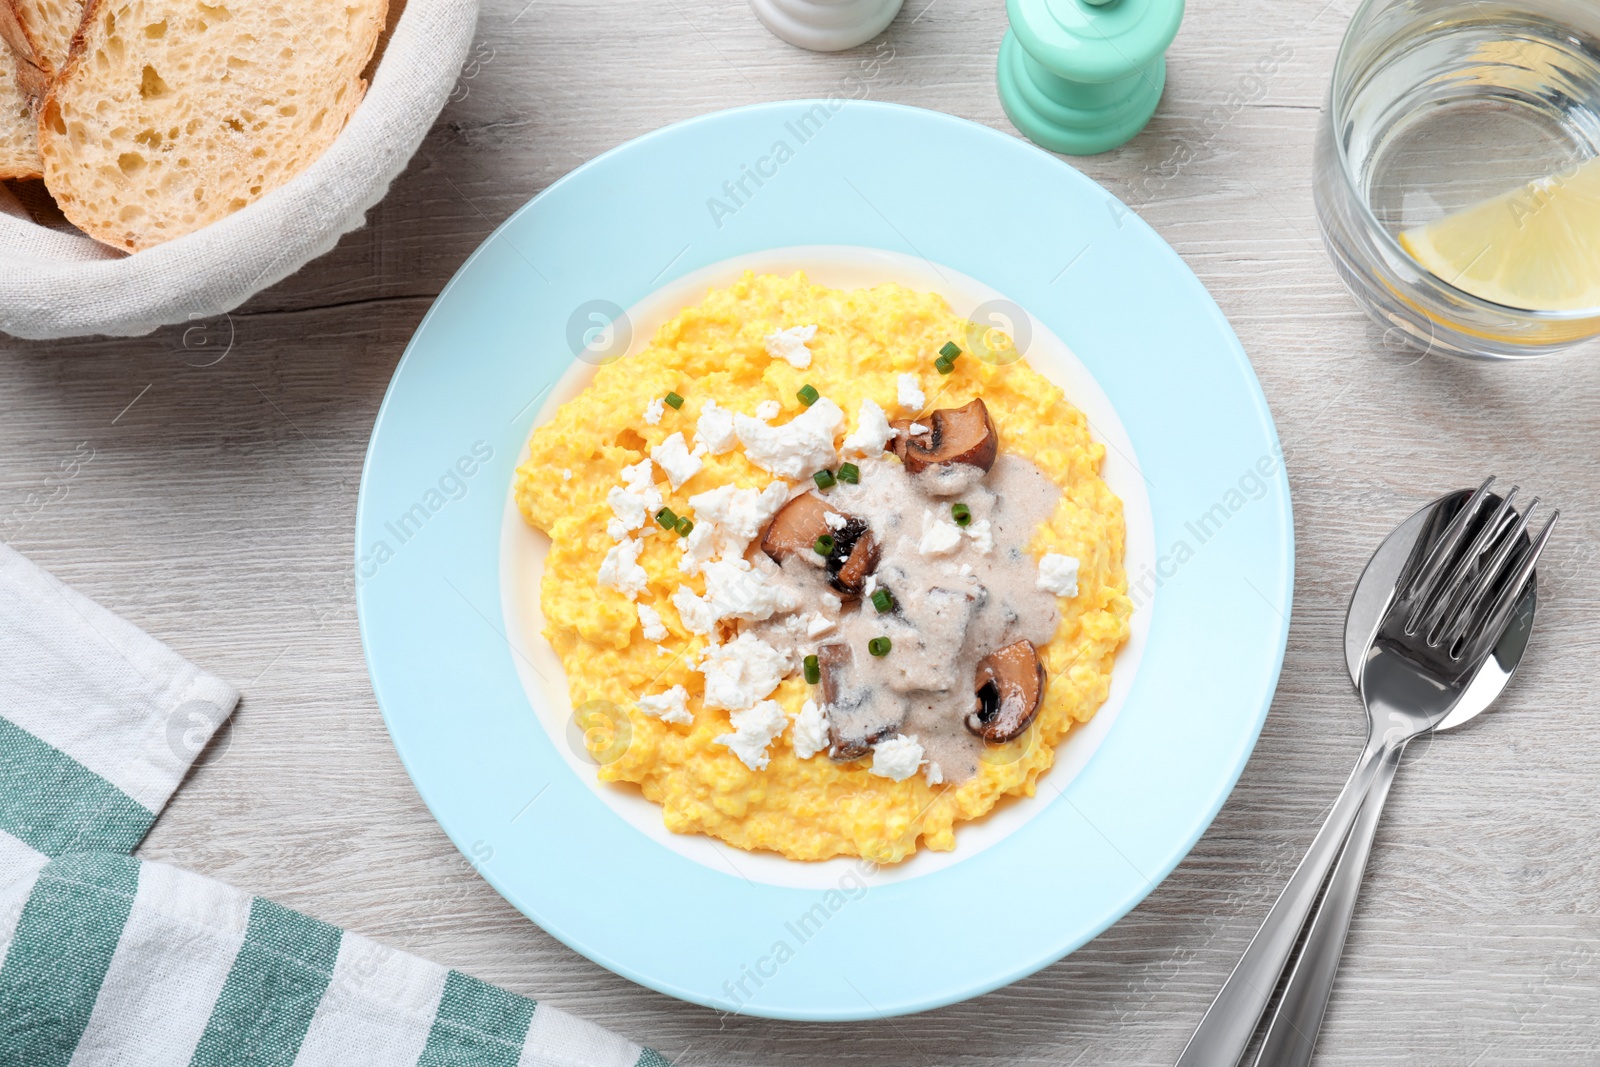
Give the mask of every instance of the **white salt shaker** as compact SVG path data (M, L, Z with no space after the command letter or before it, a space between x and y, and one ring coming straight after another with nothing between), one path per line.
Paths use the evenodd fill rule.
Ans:
M765 26L779 38L793 45L815 51L840 51L866 42L885 30L901 7L904 0L750 0L751 7Z

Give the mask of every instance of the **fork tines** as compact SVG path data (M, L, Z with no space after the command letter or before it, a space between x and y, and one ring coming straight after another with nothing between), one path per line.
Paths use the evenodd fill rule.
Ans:
M1492 475L1475 491L1448 524L1401 595L1411 608L1403 631L1412 638L1420 633L1427 645L1454 660L1468 658L1468 651L1485 652L1500 636L1521 593L1547 543L1560 512L1554 511L1531 543L1526 535L1530 518L1541 501L1535 497L1520 514L1513 508L1516 486L1500 498L1491 493ZM1480 517L1492 503L1492 512L1480 521Z

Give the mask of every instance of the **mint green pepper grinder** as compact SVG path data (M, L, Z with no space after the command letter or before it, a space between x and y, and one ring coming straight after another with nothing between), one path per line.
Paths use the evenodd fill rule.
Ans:
M998 77L1000 101L1009 118L1022 133L1043 147L1066 154L1089 155L1107 151L1129 141L1147 124L1159 101L1165 81L1165 52L1175 37L1184 11L1184 0L1006 0L1010 26L999 52Z

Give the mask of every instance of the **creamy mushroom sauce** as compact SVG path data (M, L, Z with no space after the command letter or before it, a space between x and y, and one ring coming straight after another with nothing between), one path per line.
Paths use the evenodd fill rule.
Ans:
M799 610L752 625L756 635L799 660L824 645L842 644L851 657L842 674L843 697L826 708L836 737L874 741L900 734L915 737L948 784L976 775L985 743L966 729L964 719L974 708L974 679L979 659L1024 637L1039 646L1051 640L1060 619L1055 596L1037 589L1037 564L1025 548L1035 528L1053 512L1060 491L1031 461L1002 453L987 473L971 465L951 464L909 476L896 459L861 459L859 484L840 483L819 495L837 511L866 520L881 550L874 586L889 590L896 606L888 614L878 614L868 595L841 604L838 591L830 587L823 557L809 551L792 554L780 567L757 550L755 562L773 582L788 586L799 600ZM954 551L928 558L919 551L926 516L948 523L955 501L967 504L973 517ZM967 531L987 520L993 547L986 554ZM893 646L885 657L868 653L869 640L889 636ZM816 612L833 624L824 633L810 634ZM812 699L823 702L820 685Z

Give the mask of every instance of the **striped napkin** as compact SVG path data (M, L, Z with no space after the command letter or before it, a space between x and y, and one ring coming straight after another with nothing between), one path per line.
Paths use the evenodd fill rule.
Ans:
M0 1065L23 1067L291 1067L527 1067L669 1067L661 1055L533 1000L385 946L199 875L131 856L205 743L237 704L237 692L0 544Z

